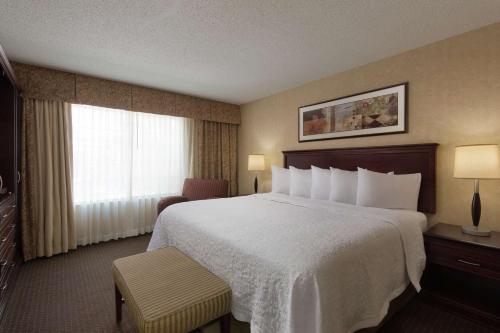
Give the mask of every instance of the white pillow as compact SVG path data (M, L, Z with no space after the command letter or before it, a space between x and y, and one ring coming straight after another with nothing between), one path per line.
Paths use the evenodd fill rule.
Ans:
M330 193L329 200L333 201L346 203L356 205L357 199L358 177L358 171L349 171L335 168L331 168L331 180L330 184L331 188ZM387 174L392 175L395 173L391 171Z
M312 166L311 169L312 173L311 196L312 199L328 200L329 198L331 186L330 187L331 177L331 169L323 169L318 167Z
M390 175L378 173L363 169L358 168L358 177L357 198L356 203L360 206L395 209L417 210L419 193L421 181L421 174Z
M329 200L333 201L346 203L354 205L356 204L357 177L357 171L348 171L334 168L330 168L331 172L331 176L330 185L331 189L330 191Z
M290 166L290 195L310 198L311 194L311 186L312 180L311 169L306 170L300 169Z
M273 193L277 193L290 194L290 170L285 168L277 167L279 166L272 165L271 170L272 168L272 191Z

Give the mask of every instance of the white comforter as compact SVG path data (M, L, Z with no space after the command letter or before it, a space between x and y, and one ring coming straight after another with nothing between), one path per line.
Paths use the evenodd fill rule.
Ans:
M233 293L232 312L236 319L250 322L252 333L310 333L351 332L363 328L377 325L386 314L390 300L398 296L410 282L420 291L419 281L425 265L422 230L426 218L422 213L358 207L350 205L274 194L260 194L252 196L181 203L168 207L158 218L148 250L153 250L169 245L176 247L196 260L229 284Z

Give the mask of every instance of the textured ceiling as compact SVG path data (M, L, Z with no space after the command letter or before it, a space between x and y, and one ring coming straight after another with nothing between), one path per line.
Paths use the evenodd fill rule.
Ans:
M56 0L33 1L27 0L0 0L0 41L10 59L101 77L241 104L317 79L495 22L500 21L500 0L302 0L214 0L210 1L120 0L94 1Z

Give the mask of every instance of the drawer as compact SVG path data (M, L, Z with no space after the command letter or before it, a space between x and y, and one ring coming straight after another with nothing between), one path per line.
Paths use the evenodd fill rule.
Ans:
M16 245L14 242L8 249L5 255L0 261L0 285L7 281L8 276L10 271L14 268L15 264L15 259Z
M0 213L0 228L1 230L2 226L10 220L15 219L16 212L15 205L11 206L13 207L8 207L2 211Z
M0 203L0 217L6 213L9 210L13 208L15 208L16 204L15 196L16 195L12 194L8 196L2 199L2 200Z
M0 284L0 300L1 300L5 297L6 297L7 290L8 286L7 283L3 283L5 284Z
M425 241L426 252L428 262L479 275L500 280L500 251L480 246L429 237Z
M6 297L8 289L8 285L10 274L12 273L13 269L13 267L9 267L9 269L7 273L3 279L2 277L2 282L0 282L0 300L1 300Z
M6 228L7 233L4 234L0 239L0 260L4 260L3 259L11 250L12 246L15 242L16 238L16 230L15 225L11 225L14 226L10 228Z
M14 217L11 218L11 219L4 221L4 222L0 227L0 245L1 247L1 242L4 238L10 234L10 233L16 226Z

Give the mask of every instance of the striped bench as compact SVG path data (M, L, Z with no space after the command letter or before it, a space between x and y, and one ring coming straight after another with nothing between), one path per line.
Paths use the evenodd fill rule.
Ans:
M221 319L221 332L230 333L231 290L226 283L193 260L175 248L168 247L162 249L118 259L113 262L112 272L115 284L116 316L117 323L120 323L122 315L121 311L122 303L126 303L141 333L183 333L191 331L217 319Z

